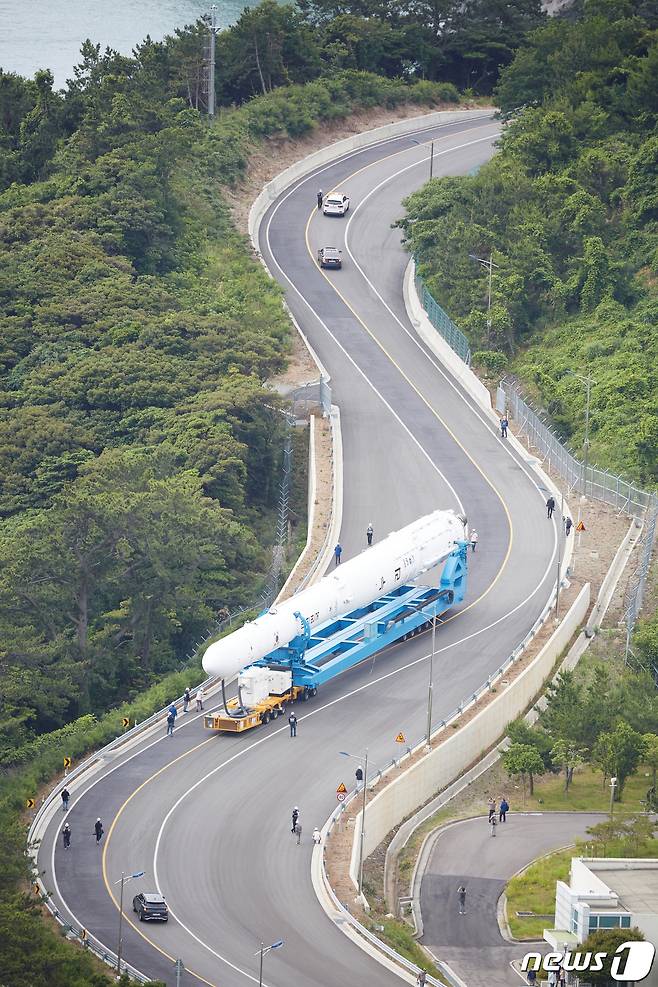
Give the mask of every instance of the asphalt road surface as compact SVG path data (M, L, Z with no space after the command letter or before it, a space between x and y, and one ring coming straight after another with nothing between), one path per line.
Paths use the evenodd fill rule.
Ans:
M523 945L509 944L500 934L497 918L497 903L509 879L536 858L555 849L571 845L576 839L585 837L587 828L607 818L603 814L569 813L510 813L506 822L497 826L495 839L491 837L486 815L448 826L439 834L422 879L420 900L423 923L423 944L444 961L471 987L506 987L519 983L519 976L510 969L510 962L521 958L527 950ZM457 889L462 884L467 889L466 913L460 916ZM545 926L552 929L553 921L547 918Z
M367 745L373 766L389 764L400 730L412 743L422 738L426 707L429 636L399 644L323 687L313 703L299 707L299 730L294 741L279 721L240 737L205 735L197 715L181 716L174 736L144 743L135 755L118 754L89 789L77 787L68 817L73 834L71 850L63 851L56 819L44 838L38 861L59 908L116 950L120 873L145 870L145 877L126 887L126 901L138 890L165 892L172 913L168 925L125 925L124 957L138 969L174 985L173 961L180 956L188 969L182 983L240 987L258 981L258 945L284 938L285 946L265 958L265 983L274 987L325 987L373 984L392 987L401 981L356 946L326 917L315 897L310 878L311 831L331 814L339 782L352 786L355 763L338 756L340 749L360 753ZM427 179L430 139L435 141L434 174L465 174L491 157L499 126L483 114L477 118L432 129L393 140L350 154L300 181L273 204L261 227L261 250L270 268L286 289L288 302L332 377L333 399L341 408L344 454L343 560L365 547L365 527L372 520L376 539L437 507L461 507L481 536L477 552L471 556L467 599L437 631L434 717L436 724L495 671L531 626L549 598L554 577L558 534L556 524L545 519L545 492L522 460L419 342L407 318L402 299L402 275L408 259L390 222L403 215L402 200ZM346 219L325 218L315 209L317 188L345 187L353 205ZM341 247L345 263L342 271L320 272L313 253L321 243ZM298 804L305 835L299 847L290 834L290 809ZM107 829L104 849L97 849L91 834L98 815Z

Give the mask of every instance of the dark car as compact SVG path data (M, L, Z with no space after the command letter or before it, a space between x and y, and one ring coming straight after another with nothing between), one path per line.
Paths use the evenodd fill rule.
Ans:
M340 269L342 266L341 251L334 247L323 247L318 250L318 262L321 268L335 268Z
M153 893L140 893L133 898L133 909L138 915L140 921L168 921L168 909L165 898L161 894Z

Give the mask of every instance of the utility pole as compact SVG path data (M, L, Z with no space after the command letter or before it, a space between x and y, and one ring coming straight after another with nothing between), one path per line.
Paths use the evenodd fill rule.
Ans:
M564 495L562 491L561 495L560 510L560 520L558 526L558 549L557 572L556 598L555 613L555 619L559 620L559 603L560 595L562 552L562 534L564 503Z
M208 85L208 115L212 118L215 114L215 51L216 29L216 17L217 7L213 4L211 7L211 15L209 46Z
M492 291L492 276L493 268L500 266L493 262L493 250L491 248L489 260L485 259L473 254L468 254L469 258L479 263L483 268L488 269L488 291L487 314L487 343L490 345L492 324L491 313Z
M587 493L587 474L589 462L589 429L590 417L591 391L592 385L598 383L588 372L587 376L579 374L571 370L566 370L567 374L573 376L583 384L585 385L586 391L585 426L585 431L583 445L583 487L582 492L585 497Z
M366 747L364 762L364 776L362 814L360 840L359 867L359 895L363 895L363 876L364 854L365 825L366 819L366 805L368 777L368 750Z
M433 169L434 147L434 141L431 141L430 167L430 180L432 180L433 176Z

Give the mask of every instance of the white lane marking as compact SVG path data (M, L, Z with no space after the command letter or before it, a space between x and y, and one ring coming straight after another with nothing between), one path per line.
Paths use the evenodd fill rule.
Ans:
M281 267L271 246L270 235L271 224L279 209L298 188L318 173L314 173L295 185L279 200L266 221L265 236L269 254L282 276L307 307L328 335L394 418L445 484L454 497L460 511L465 512L460 498L453 486L427 452L380 392L329 328L325 321L316 313L310 303ZM493 135L464 143L436 153L435 156L460 150L475 143L491 140ZM394 154L401 154L414 148L404 148ZM422 161L412 163L411 167L419 167ZM379 163L379 159L372 164Z
M185 791L172 806L163 820L159 829L154 849L153 862L153 871L156 888L159 893L163 893L159 878L158 857L165 827L176 810L199 786L204 785L212 776L252 750L288 729L286 725L275 730L271 730L263 737L232 755L224 761L210 770ZM300 723L306 719L324 712L334 706L392 677L408 670L429 659L429 653L362 685L301 716ZM540 582L532 592L514 608L488 625L434 651L435 656L448 651L491 629L523 607L539 592L552 567L552 558ZM253 976L234 964L199 937L186 925L172 907L170 899L168 900L170 914L187 933L201 946L232 969L256 982Z
M423 347L415 334L401 321L382 296L356 259L349 245L350 226L362 206L369 200L371 196L391 181L415 166L415 164L400 169L383 180L362 198L347 222L345 229L345 247L356 268L390 315L416 347L478 419L490 433L497 434L496 428L476 403L470 403L428 348ZM543 502L543 494L536 476L513 450L511 446L501 440L500 444L504 450L523 471L537 491ZM558 528L554 525L554 540L553 557L555 554ZM445 150L434 154L436 157L449 152ZM492 139L488 137L480 140Z

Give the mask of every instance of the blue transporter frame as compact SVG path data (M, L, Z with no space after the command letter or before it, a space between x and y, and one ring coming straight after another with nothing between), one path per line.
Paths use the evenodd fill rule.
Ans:
M399 640L403 640L431 626L431 622L464 599L467 577L467 542L459 542L457 548L446 560L438 587L429 586L401 585L368 605L354 610L337 619L330 620L312 630L307 620L298 614L304 626L304 632L292 640L288 646L276 649L254 664L263 667L292 669L292 685L304 689L304 694L315 692L319 686Z

